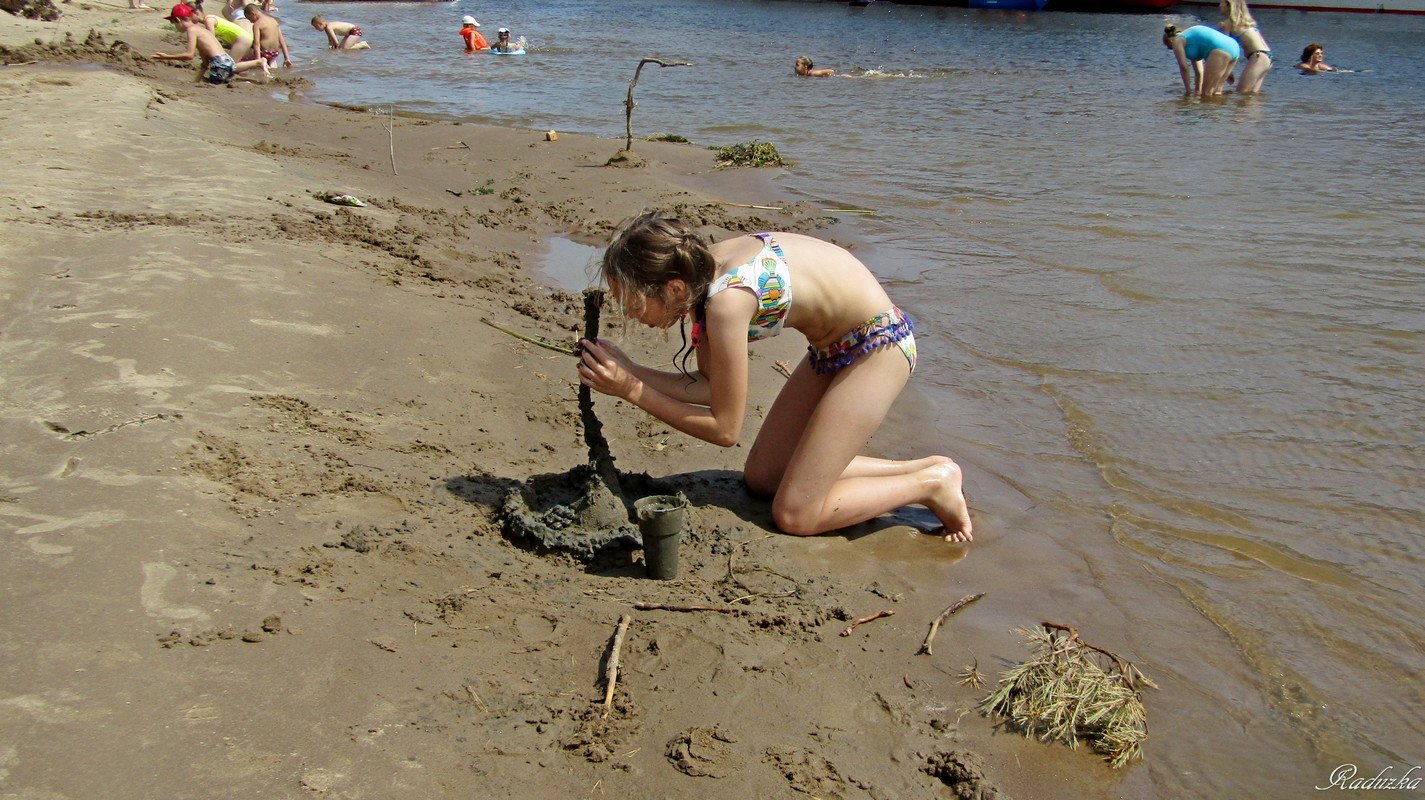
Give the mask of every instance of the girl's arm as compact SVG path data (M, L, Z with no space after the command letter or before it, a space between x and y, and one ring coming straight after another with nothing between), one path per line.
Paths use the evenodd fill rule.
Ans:
M699 359L709 392L708 405L689 403L663 392L625 368L606 350L596 344L585 342L579 371L581 382L602 393L622 398L676 429L707 442L727 447L737 444L744 418L747 392L748 370L746 328L755 310L756 300L749 292L724 292L708 305L705 330L708 334L707 359Z
M1177 61L1185 93L1192 94L1193 88L1191 73L1195 71L1196 64L1188 60L1184 51L1184 43L1179 39L1173 39L1171 46Z
M609 340L599 339L597 344L625 369L638 379L660 392L683 402L706 406L710 405L711 398L706 375L699 369L694 369L686 375L680 371L664 371L635 362ZM704 351L706 347L700 347L699 352Z
M198 35L195 29L190 28L188 32L188 48L186 52L181 54L153 53L151 57L156 60L166 60L189 61L196 55L196 43Z

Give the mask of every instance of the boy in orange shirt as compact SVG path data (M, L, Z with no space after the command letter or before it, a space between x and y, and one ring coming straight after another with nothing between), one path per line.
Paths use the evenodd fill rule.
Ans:
M480 24L471 16L467 15L462 18L462 27L459 32L465 42L467 53L489 49L489 43L478 30Z

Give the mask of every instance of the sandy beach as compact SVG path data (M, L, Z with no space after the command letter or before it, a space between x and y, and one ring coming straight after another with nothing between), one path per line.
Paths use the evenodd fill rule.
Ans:
M595 403L620 469L685 493L694 507L679 580L648 581L638 551L590 560L504 536L497 513L508 489L551 482L586 460L571 360L504 335L481 320L570 344L582 327L582 301L541 276L553 236L596 247L620 220L651 206L676 208L714 238L766 228L815 232L853 246L850 235L810 203L771 212L724 204L784 205L757 170L718 171L703 147L638 141L645 168L604 167L622 141L386 115L298 102L300 80L210 88L192 83L192 71L133 57L174 46L159 13L70 3L57 24L0 16L0 112L9 154L0 184L3 420L0 686L0 798L285 797L872 797L1144 796L1143 772L1112 773L1092 754L1003 734L971 710L984 692L957 682L972 652L1014 654L1014 635L967 612L941 630L935 656L915 656L931 618L961 595L1012 587L1015 564L988 560L934 581L959 550L915 531L913 512L813 540L773 534L767 506L744 493L737 474L760 414L783 378L773 366L804 347L792 336L753 349L753 405L741 447L704 446L606 398ZM604 716L604 669L611 638L623 614L632 616L611 711ZM950 785L926 765L953 751L984 771L987 782ZM626 341L634 357L668 358L677 346L644 332ZM633 610L636 602L734 607L733 613ZM320 200L320 193L354 194L367 206L347 209ZM897 612L841 636L850 620L882 610ZM871 540L897 564L886 571L862 549ZM895 413L913 419L914 394Z

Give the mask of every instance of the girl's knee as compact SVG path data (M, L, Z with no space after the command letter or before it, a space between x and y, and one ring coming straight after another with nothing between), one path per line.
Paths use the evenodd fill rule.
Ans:
M819 520L819 509L814 509L783 501L779 497L773 501L773 518L778 530L787 534L799 536L805 536L814 535L821 532L817 524Z

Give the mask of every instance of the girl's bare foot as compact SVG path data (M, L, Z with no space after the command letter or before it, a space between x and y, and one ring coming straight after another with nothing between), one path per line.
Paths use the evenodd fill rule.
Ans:
M927 468L926 473L935 483L935 489L925 504L940 520L944 526L945 540L955 542L967 542L972 540L972 523L962 488L963 477L960 467L951 460L947 459L943 462Z

